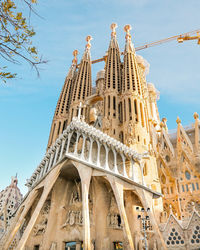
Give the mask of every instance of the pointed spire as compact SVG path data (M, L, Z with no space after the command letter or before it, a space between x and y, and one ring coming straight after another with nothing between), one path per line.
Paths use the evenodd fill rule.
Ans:
M92 36L88 35L86 38L87 43L85 47L85 50L83 55L82 60L90 60L91 56L90 51L91 45L90 41L93 39Z
M85 51L84 51L82 59L80 65L79 65L77 74L74 85L73 96L73 100L72 102L73 104L77 102L79 103L80 101L84 102L85 98L86 98L91 95L92 84L91 75L91 58L90 51L91 45L90 41L92 40L92 36L88 35L86 38L87 43L85 47Z
M72 96L74 85L75 74L77 66L77 60L78 50L74 50L73 53L74 58L73 58L71 67L70 68L67 75L60 95L57 104L52 124L47 147L47 150L57 138L62 131L66 128L68 122L69 110L71 103Z
M125 40L126 38L125 52L134 52L134 47L132 43L131 38L130 30L132 29L131 25L128 24L124 26L124 30L126 33Z

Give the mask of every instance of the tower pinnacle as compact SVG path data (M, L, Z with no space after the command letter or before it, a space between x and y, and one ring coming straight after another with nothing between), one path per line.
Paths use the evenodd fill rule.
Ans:
M116 28L119 26L115 23L113 23L110 25L111 31L112 29L111 37L116 37Z
M90 60L90 51L91 45L90 41L93 39L92 36L88 35L86 38L87 43L85 47L85 52L84 52L82 60Z
M73 53L74 59L73 57L72 64L75 65L77 64L77 60L78 50L74 50Z
M133 45L131 41L131 37L130 30L132 29L131 25L128 24L124 26L124 30L126 33L125 39L126 39L125 51L127 52L129 51L133 52L134 50L134 49Z
M88 35L86 38L87 44L86 43L86 48L90 48L91 46L90 40L91 41L93 39L92 36Z
M131 36L129 31L132 29L131 25L128 24L124 26L124 30L126 33L126 37L125 35L126 40L130 39L131 41Z

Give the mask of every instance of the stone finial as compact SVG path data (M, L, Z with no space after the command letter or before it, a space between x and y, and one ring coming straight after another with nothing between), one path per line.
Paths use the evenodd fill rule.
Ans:
M162 122L160 122L160 127L163 128L164 127L164 123Z
M195 120L199 118L199 116L197 112L195 112L193 116Z
M155 120L153 120L153 126L156 127L157 125L157 121Z
M131 39L130 30L132 29L131 25L128 24L124 26L124 30L126 33L126 38L125 36L126 40L128 39Z
M86 48L88 48L88 50L91 46L90 40L91 41L93 39L92 36L88 35L86 38L87 44L86 43Z
M192 201L191 203L192 211L195 211L195 203Z
M176 122L177 124L181 123L181 121L179 117L177 117Z
M115 37L116 35L116 28L119 26L115 23L113 23L110 25L111 31L112 29L111 37Z
M167 122L167 118L163 117L162 120L165 124Z
M73 64L77 64L77 60L78 50L74 50L73 53L74 58L73 58L72 62Z

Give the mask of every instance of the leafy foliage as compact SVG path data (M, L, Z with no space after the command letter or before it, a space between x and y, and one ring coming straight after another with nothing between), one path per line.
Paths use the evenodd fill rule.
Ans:
M4 60L4 64L8 61L12 63L19 64L23 61L28 62L34 68L39 76L38 65L39 64L46 62L41 59L43 58L38 58L38 54L37 47L33 46L31 38L35 35L34 29L29 25L29 17L28 20L20 10L19 10L23 3L26 8L28 13L34 12L33 8L33 4L35 4L37 0L24 0L18 1L18 5L16 0L0 0L0 57ZM0 65L0 79L4 82L9 79L15 78L17 74L16 73L7 71L7 66L5 65ZM2 64L2 59L0 63Z

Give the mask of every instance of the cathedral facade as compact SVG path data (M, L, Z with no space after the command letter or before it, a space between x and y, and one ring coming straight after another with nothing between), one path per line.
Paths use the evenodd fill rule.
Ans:
M140 56L136 55L130 32L131 25L124 26L125 36L125 47L123 53L120 51L116 35L116 24L111 24L112 31L108 51L104 57L105 67L97 73L96 86L92 88L91 60L90 47L91 35L86 38L87 44L80 63L77 62L78 50L73 51L74 58L64 83L56 108L51 127L46 154L26 184L29 190L6 227L2 231L0 242L2 249L45 249L87 250L98 249L106 250L125 249L129 250L154 249L200 249L200 188L199 127L198 113L194 114L195 123L185 128L181 125L181 121L177 117L177 131L173 133L168 133L166 117L160 120L157 104L159 93L152 83L147 83L145 73L149 64Z

